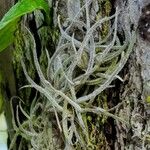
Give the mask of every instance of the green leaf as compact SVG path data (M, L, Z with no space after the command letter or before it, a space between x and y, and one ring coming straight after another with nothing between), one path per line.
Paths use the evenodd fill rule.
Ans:
M6 48L12 43L13 43L14 39L14 34L16 30L19 23L18 23L20 19L22 16L32 12L37 9L44 10L47 15L47 18L45 19L49 20L48 16L49 14L49 9L48 5L45 0L22 0L17 3L8 11L0 22L0 52L4 50Z

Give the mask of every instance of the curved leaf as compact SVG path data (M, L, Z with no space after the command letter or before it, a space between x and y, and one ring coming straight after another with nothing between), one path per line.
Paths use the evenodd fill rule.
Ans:
M48 5L45 0L22 0L17 3L5 14L3 18L0 22L0 52L2 51L12 43L14 39L14 34L17 28L18 22L22 16L28 13L32 12L37 9L39 9L44 10L47 15L47 17L49 13L49 9ZM49 19L48 17L46 18Z

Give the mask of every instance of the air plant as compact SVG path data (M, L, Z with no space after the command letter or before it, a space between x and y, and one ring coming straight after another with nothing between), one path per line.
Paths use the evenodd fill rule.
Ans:
M87 122L85 116L87 113L94 114L99 116L103 115L109 117L126 124L130 124L125 120L124 120L115 114L110 113L110 111L98 106L94 106L93 103L97 100L97 96L101 95L104 90L112 87L111 83L116 79L123 81L118 74L122 69L126 63L133 49L135 41L135 33L133 32L130 37L125 37L124 43L121 43L117 34L117 27L119 11L117 7L114 15L105 17L93 22L90 17L89 11L92 1L86 1L84 5L76 10L74 10L75 13L71 12L71 17L67 18L67 27L64 29L61 24L60 17L58 17L58 23L60 31L60 38L56 49L51 58L49 55L49 51L45 48L45 52L47 56L47 72L42 72L42 70L37 56L35 39L29 29L26 26L25 29L29 36L33 44L33 57L36 70L40 79L40 84L35 83L28 74L24 61L22 59L22 64L25 75L30 85L26 85L22 88L34 88L42 95L37 101L33 103L32 108L29 114L24 111L20 105L21 110L27 119L22 125L19 121L19 117L17 117L18 127L15 124L16 135L22 135L26 140L30 140L31 142L29 147L33 149L54 149L57 144L57 149L61 149L63 147L66 149L71 149L76 148L81 149L86 149L92 145L89 135L89 130L87 126ZM95 34L98 28L100 29L104 23L110 21L111 22L107 36L103 39L99 33L98 41ZM78 38L74 31L76 29L80 30L82 37ZM83 20L83 15L87 19ZM70 7L74 7L71 4ZM73 10L72 8L67 10Z

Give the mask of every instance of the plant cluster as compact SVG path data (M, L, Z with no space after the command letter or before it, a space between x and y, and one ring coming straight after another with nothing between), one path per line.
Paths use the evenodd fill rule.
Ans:
M91 130L88 126L88 119L87 114L98 116L105 116L110 117L127 124L127 122L115 114L112 114L109 109L105 109L99 106L93 104L97 102L99 95L102 95L102 92L108 88L112 88L111 82L117 79L123 81L118 74L122 69L126 63L132 51L135 41L135 33L133 32L130 39L126 37L122 43L117 35L119 11L117 7L115 13L111 16L102 17L97 20L93 20L90 9L93 5L91 0L82 4L82 8L79 3L75 6L68 2L68 17L63 25L61 25L60 16L58 16L58 23L61 35L54 54L50 57L49 52L46 48L45 50L47 57L47 71L46 73L42 71L37 55L35 38L26 26L25 29L30 37L33 44L33 52L34 64L40 80L40 84L35 83L33 79L29 75L26 69L25 63L22 61L23 70L30 85L26 85L22 88L34 88L41 94L40 98L34 100L29 113L25 112L20 104L18 107L27 119L27 120L20 124L18 110L17 111L17 125L13 121L14 128L16 132L14 139L9 147L13 147L17 136L20 135L26 139L31 141L27 148L32 149L53 149L62 149L62 147L66 149L92 149L93 145L90 135ZM108 30L107 35L102 36L101 32L103 27L106 22L108 22Z

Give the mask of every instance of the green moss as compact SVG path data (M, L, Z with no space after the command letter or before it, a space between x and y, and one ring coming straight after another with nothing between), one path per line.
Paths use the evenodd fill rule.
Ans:
M96 20L99 20L107 16L110 16L110 13L112 8L110 0L98 0L99 10L97 13L96 18ZM110 21L107 21L102 24L100 29L98 30L99 34L99 39L100 41L104 39L105 39L105 38L107 35L109 31L110 27ZM103 50L100 48L96 48L96 53L100 52Z
M17 89L18 89L27 84L27 81L23 79L25 79L25 78L22 67L21 62L22 59L25 63L27 67L27 70L29 74L32 78L35 78L35 71L33 62L32 51L33 45L31 39L23 27L22 29L20 26L15 34L16 38L15 39L15 44L14 42L15 50L13 52L13 65L15 73L15 76L17 84ZM28 106L30 102L28 101L30 96L31 91L32 90L28 88L24 90L19 90L18 92L20 97L25 100L25 101Z

